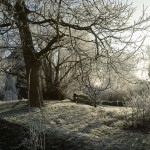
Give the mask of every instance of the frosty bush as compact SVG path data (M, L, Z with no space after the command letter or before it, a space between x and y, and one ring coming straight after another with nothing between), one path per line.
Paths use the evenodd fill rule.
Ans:
M27 143L28 150L45 150L45 132L43 126L44 122L45 124L45 119L44 114L42 109L37 108L33 108L31 109L30 107L29 112L29 120L30 136L28 142L27 141L28 145ZM38 114L37 117L38 118L34 118L33 115L33 114Z
M31 124L30 125L30 139L29 148L27 149L32 150L45 150L45 133L42 129L41 125L42 123L40 122L39 124L31 122L33 123Z
M131 96L131 100L130 101L126 101L126 108L128 108L124 111L125 115L125 127L129 127L133 129L143 128L147 127L147 126L150 121L150 93L148 88L146 89L144 90L146 91L136 92Z

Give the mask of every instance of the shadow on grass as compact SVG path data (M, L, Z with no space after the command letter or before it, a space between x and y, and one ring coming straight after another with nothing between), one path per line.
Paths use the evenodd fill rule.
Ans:
M4 112L0 113L0 117L1 115L3 118L3 116L7 117L14 116L14 118L16 114L20 114L18 115L29 113L29 107L24 105L18 107L17 106L12 108L11 107L7 108L6 109Z
M25 128L17 124L8 122L8 121L0 119L0 149L5 150L27 150L27 148L26 148L22 145L21 144L24 140L24 139L29 137L28 132L29 131Z
M24 143L25 139L29 140L29 129L20 125L13 123L11 123L3 119L0 119L0 149L5 150L28 150L28 148L26 146L27 143ZM63 139L52 135L46 134L45 137L45 146L46 144L45 150L76 150L81 149L78 146L73 143L68 142L66 139ZM38 148L36 149L38 150L42 150L44 149Z

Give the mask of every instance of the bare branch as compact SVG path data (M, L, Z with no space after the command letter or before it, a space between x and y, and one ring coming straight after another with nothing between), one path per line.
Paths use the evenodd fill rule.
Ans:
M37 60L38 59L44 54L51 50L51 47L59 40L64 37L64 35L58 36L59 35L56 36L49 42L45 48L38 53L36 55Z
M5 23L7 24L0 24L0 27L8 27L12 25L9 23Z

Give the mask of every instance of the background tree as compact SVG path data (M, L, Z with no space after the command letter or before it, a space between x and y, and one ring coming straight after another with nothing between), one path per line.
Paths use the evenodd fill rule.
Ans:
M43 60L42 58L43 77L44 89L43 95L45 99L63 99L66 97L66 93L70 84L75 80L76 80L76 70L78 63L77 59L76 61L76 56L73 52L63 49L64 50L60 50L62 49L54 51L53 52L45 56Z

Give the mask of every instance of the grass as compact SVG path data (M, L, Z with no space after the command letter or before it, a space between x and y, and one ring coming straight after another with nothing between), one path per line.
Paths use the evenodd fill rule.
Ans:
M38 125L41 119L43 122L42 127L46 134L50 139L46 138L46 145L53 145L52 143L56 143L53 148L61 150L61 146L65 150L79 149L84 150L112 150L110 149L118 150L116 149L123 150L129 149L132 150L150 150L150 145L149 138L150 140L150 135L146 133L127 130L123 130L124 118L122 111L123 111L124 107L108 106L100 106L97 108L88 105L73 103L68 100L63 101L47 101L45 107L42 111L36 108L32 109L30 113L33 122ZM11 108L17 101L12 102L0 103L0 118L8 121L12 123L16 123L24 127L29 128L29 115L28 110L29 110L24 101L15 107ZM51 143L50 142L50 141L56 141ZM49 148L46 149L49 150Z

